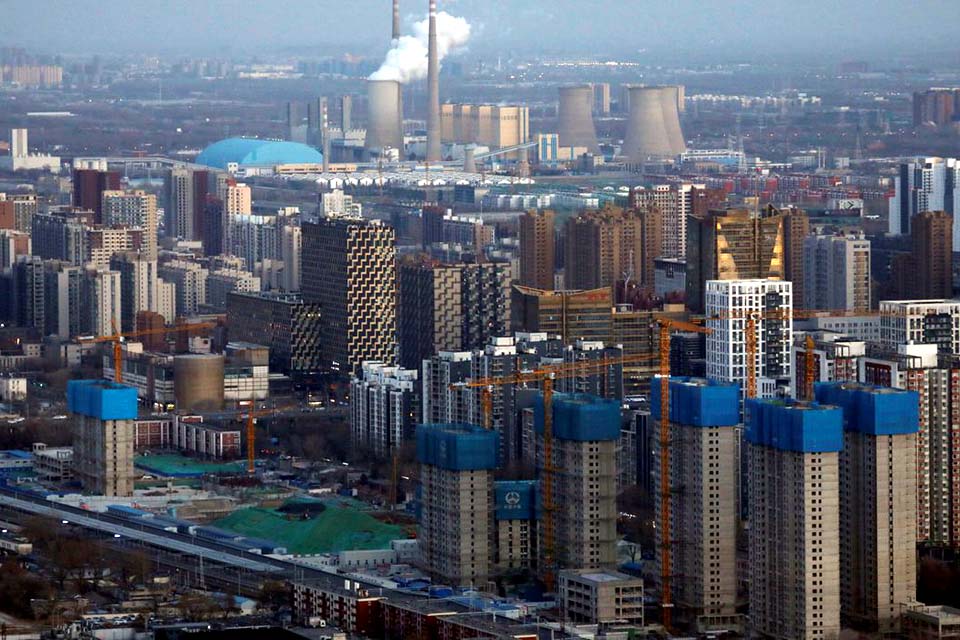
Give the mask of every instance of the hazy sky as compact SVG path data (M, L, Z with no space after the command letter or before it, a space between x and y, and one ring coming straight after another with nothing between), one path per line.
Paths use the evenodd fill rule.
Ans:
M958 52L959 0L597 0L440 0L441 9L466 17L475 28L471 51L485 54L499 50L535 51L544 47L554 52L634 52L642 50L670 58L690 54L700 59L712 53L726 60L739 56L764 57L764 50L815 54L864 55L892 58L921 51ZM0 45L18 45L45 52L149 52L218 55L275 51L283 48L343 45L344 51L380 56L390 29L390 0L0 0ZM400 0L406 24L423 15L428 0Z

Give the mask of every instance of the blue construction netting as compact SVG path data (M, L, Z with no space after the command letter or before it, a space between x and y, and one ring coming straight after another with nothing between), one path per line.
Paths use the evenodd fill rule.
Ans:
M734 426L739 424L740 389L738 384L700 378L682 377L671 377L669 384L669 420L675 424L700 427ZM651 381L651 415L658 420L661 410L661 393L660 378L656 378Z
M807 453L820 452L837 452L843 448L843 410L839 407L812 403L767 399L752 399L747 401L748 422L746 432L746 438L751 444L770 447L782 450Z
M537 517L536 481L524 481L498 481L494 483L495 501L495 519L500 520L531 520Z
M117 420L136 419L138 414L137 405L137 391L134 387L101 380L69 380L67 390L68 410L72 413L97 418L101 420Z
M497 468L498 436L496 432L486 430L477 425L449 423L445 424L419 424L416 429L417 449L417 458L420 463L455 471L480 470L492 470Z
M619 440L621 427L620 410L620 403L616 400L602 398L586 394L574 394L554 393L552 401L553 409L552 434L556 439L582 442L612 440ZM543 397L541 393L534 404L535 427L538 434L542 434L544 421Z
M815 383L815 394L818 401L840 406L844 413L844 425L847 430L878 436L917 433L919 429L919 393L912 391L846 382Z

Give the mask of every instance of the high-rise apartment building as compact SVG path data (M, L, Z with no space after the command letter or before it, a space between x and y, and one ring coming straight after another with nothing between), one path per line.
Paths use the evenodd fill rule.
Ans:
M237 268L220 268L209 271L206 278L206 305L217 312L226 312L227 296L232 292L261 292L261 279L248 271Z
M0 192L0 217L4 222L0 223L0 228L12 229L24 233L30 233L32 229L32 218L38 211L37 195L33 194L8 194Z
M456 383L463 383L471 376L473 352L440 352L430 358L423 361L421 369L421 422L427 424L439 423L468 422L472 413L472 397L465 389L456 387Z
M952 272L953 240L953 217L943 211L925 211L918 214L912 218L911 236L912 244L912 258L910 265L912 273L908 277L912 297L928 299L939 298L950 298L953 294Z
M419 421L418 410L417 383L418 371L414 369L403 369L377 362L366 361L362 365L360 375L352 378L350 387L351 409L351 424L354 446L360 451L366 451L380 457L385 457L397 451L413 434L415 424Z
M749 508L748 559L750 627L755 635L766 638L837 640L840 630L840 452L843 448L843 411L838 407L778 400L748 400L746 437L749 463Z
M897 631L897 622L907 605L916 601L917 567L916 555L917 535L916 505L917 499L917 433L919 429L919 395L915 392L850 383L825 383L816 385L816 397L820 402L840 406L844 415L844 445L840 455L840 611L844 624L870 632L890 633Z
M158 268L159 277L165 281L175 286L175 311L178 315L185 316L196 315L202 305L206 304L207 298L207 282L208 270L198 263L190 262L183 260L173 260L162 264Z
M324 360L329 370L349 374L358 372L362 362L367 360L391 363L396 362L396 254L394 229L377 221L352 218L324 218L316 223L303 225L302 271L304 301L320 303Z
M558 291L538 289L514 285L511 304L511 329L515 331L556 335L567 345L579 339L613 344L612 335L612 289L608 287L582 291L570 290Z
M804 304L806 292L804 265L804 252L805 240L810 234L810 222L809 217L804 210L792 207L779 209L784 215L784 274L783 278L793 283L793 292L796 307Z
M754 381L758 397L768 397L774 395L777 386L789 384L792 367L791 361L793 304L792 299L792 283L780 280L711 280L706 283L706 326L713 331L706 338L706 373L708 378L737 383L744 389L749 384L746 347L747 331L752 324L755 344Z
M114 226L137 227L143 230L143 240L141 244L141 253L146 260L157 260L158 225L157 212L157 201L155 195L139 190L134 192L112 191L103 191L102 196L102 204L101 208L103 224L107 226Z
M594 97L593 108L593 113L598 116L603 115L609 115L611 99L610 94L610 83L592 83Z
M807 309L840 310L867 312L871 310L871 279L870 266L871 246L870 241L861 235L808 236L804 242L803 292L806 297L802 306Z
M925 126L946 127L952 125L960 115L960 88L931 88L925 91L913 92L913 123L914 127Z
M137 390L133 387L97 380L71 380L68 384L67 393L68 409L73 415L73 470L86 492L106 496L132 496L134 488L134 456L135 422L137 418Z
M155 260L149 260L136 253L130 252L121 252L114 255L110 262L110 268L120 274L122 312L121 310L121 327L123 331L132 331L136 329L136 318L141 311L148 311L157 313L170 323L176 318L176 286L159 278L158 265Z
M45 328L44 335L54 335L63 340L68 340L82 334L82 311L86 302L82 298L82 288L83 268L59 261L44 261Z
M88 236L86 223L93 217L93 212L84 212L57 210L31 216L31 236L33 248L33 254L45 259L53 259L66 261L81 267L89 260Z
M81 282L81 288L82 296L85 301L81 317L83 334L100 335L112 335L114 326L121 326L122 316L122 294L121 277L119 272L103 268L90 267L85 269Z
M704 218L690 218L688 223L686 301L692 312L702 313L704 309L706 282L713 280L781 280L785 278L784 251L784 215L780 210L770 209L759 213L749 209L730 209L723 211L712 211Z
M913 220L918 214L928 211L945 211L953 218L960 214L960 159L930 157L900 164L898 174L895 178L895 195L889 200L889 233L896 235L911 233ZM953 224L953 234L959 234L951 239L954 245L960 246L960 226Z
M620 434L620 402L584 395L555 393L552 402L553 415L551 460L547 466L543 439L544 407L542 395L538 396L535 406L536 451L535 456L538 476L542 487L546 482L551 484L553 505L552 510L544 509L542 518L553 520L550 525L541 522L539 542L540 568L579 569L610 569L616 566L616 525L617 447ZM549 526L552 530L552 541L547 539Z
M897 349L900 345L923 344L937 344L940 354L960 354L960 302L947 299L930 299L926 300L897 300L880 302L880 342L890 349Z
M167 172L165 180L165 232L168 237L190 240L202 240L201 233L205 226L203 218L206 210L210 176L208 171L183 168L174 168Z
M555 243L554 212L549 210L527 211L520 217L519 224L520 250L520 265L519 284L548 291L554 289L555 253Z
M654 473L656 512L660 513L660 502L665 494L670 497L672 602L678 607L676 619L699 631L736 628L739 624L737 613L737 578L736 537L730 534L737 527L737 481L740 411L739 389L737 385L694 378L674 378L669 381L670 441L669 487L660 487L660 475ZM652 384L652 417L659 418L662 399L660 384ZM658 549L663 544L662 527L656 529ZM654 447L654 468L659 468L659 447Z
M640 187L631 190L629 200L631 208L640 211L658 210L662 226L662 237L650 258L687 258L687 236L690 217L704 218L710 210L721 208L726 199L725 192L715 189L708 189L704 184L683 183L658 185L648 188Z
M11 308L13 312L12 317L17 327L36 329L39 333L46 329L44 274L44 261L38 256L19 256L11 269Z
M510 264L503 263L459 264L442 264L432 260L415 258L400 263L398 276L399 282L398 310L400 365L414 370L425 359L441 351L467 351L483 348L492 337L507 335L510 326L511 276Z
M574 289L594 289L600 287L612 287L620 280L639 281L653 287L654 275L654 258L659 256L662 234L667 231L661 227L661 212L655 208L644 210L626 210L615 207L606 207L598 211L588 211L567 221L566 229L564 267L564 286Z
M420 464L420 511L418 541L423 569L442 584L475 587L486 583L491 575L495 559L494 544L494 492L493 473L497 466L497 435L478 426L466 424L425 424L417 426L417 459Z
M95 212L93 222L97 224L104 224L103 211L103 193L110 191L116 192L121 189L120 178L120 173L115 171L102 171L94 169L73 169L73 188L72 205L77 208Z
M496 555L496 567L499 572L505 572L534 568L537 556L536 547L538 520L536 495L538 482L529 480L506 480L494 482L495 500L495 517L496 535L495 541Z

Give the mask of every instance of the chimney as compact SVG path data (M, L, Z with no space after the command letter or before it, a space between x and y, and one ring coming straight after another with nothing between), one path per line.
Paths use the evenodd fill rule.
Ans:
M381 154L383 148L388 147L396 148L402 152L403 148L402 118L400 100L400 83L390 80L367 80L368 104L368 121L364 146L368 156Z
M395 41L400 38L400 15L399 0L393 0L393 15L392 40Z
M427 125L427 141L426 158L427 162L434 163L441 161L441 127L439 89L439 65L437 45L437 28L436 24L437 8L436 0L429 0L428 68L428 102Z

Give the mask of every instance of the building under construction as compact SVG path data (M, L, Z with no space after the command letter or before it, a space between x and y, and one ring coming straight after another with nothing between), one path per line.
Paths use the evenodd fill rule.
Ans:
M417 459L420 464L421 508L419 535L420 555L425 571L441 582L455 586L482 586L491 575L494 559L494 471L497 467L497 434L475 425L465 424L426 424L417 426Z
M535 409L537 475L542 487L549 482L552 489L552 504L545 504L542 518L552 521L541 523L539 541L540 571L551 572L557 569L612 569L616 567L617 517L616 491L617 479L617 447L620 434L620 402L587 395L555 393L552 400L552 441L549 462L545 454L543 397L539 396Z
M741 625L736 610L737 585L736 572L736 538L732 535L737 523L737 475L738 462L739 388L737 384L717 382L701 378L671 378L669 385L669 411L671 451L669 469L669 486L665 491L656 476L654 493L657 513L661 513L661 501L664 494L670 495L668 543L671 550L668 572L671 576L671 600L678 608L674 621L701 633L722 629L738 629ZM661 386L655 383L652 387L652 416L661 416ZM656 533L658 549L664 544L665 527L657 526ZM654 446L654 468L659 466L659 449ZM658 576L664 572L663 556L659 554Z

